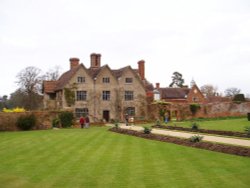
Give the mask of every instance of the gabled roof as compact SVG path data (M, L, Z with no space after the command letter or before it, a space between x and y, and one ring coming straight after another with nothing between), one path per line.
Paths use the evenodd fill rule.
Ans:
M44 81L43 84L43 92L46 93L54 93L55 92L55 88L56 88L57 81Z
M114 70L111 70L109 66L107 64L105 65L104 65L99 68L95 69L89 68L88 71L92 78L93 79L97 77L100 73L100 72L106 68L111 72L111 75L112 73L115 78L116 76L113 71Z
M92 68L86 69L86 68L83 64L79 64L78 66L72 68L68 71L62 74L60 78L56 81L44 81L44 93L53 93L59 90L62 90L65 86L77 72L80 68L81 68L85 69L88 75L93 79L97 77L100 73L100 72L106 68L109 70L110 70L111 74L117 79L123 75L125 71L129 70L130 71L131 71L140 83L145 87L146 91L153 90L153 88L152 84L145 80L144 82L141 80L138 72L138 69L132 69L131 66L127 66L119 69L114 70L110 69L108 65L105 65L101 67L97 68Z
M84 68L86 70L85 66L82 64L78 65L78 66L73 68L66 72L62 74L62 76L58 79L55 90L60 90L64 88L64 87L69 81L76 73L80 68Z
M191 89L185 88L160 88L159 90L161 94L161 98L164 99L186 99L187 96L190 90Z

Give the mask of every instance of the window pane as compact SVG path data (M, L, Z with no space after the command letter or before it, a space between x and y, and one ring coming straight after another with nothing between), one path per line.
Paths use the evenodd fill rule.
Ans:
M88 115L88 108L76 108L75 110L75 114L77 118L81 118L79 117L84 116Z
M103 91L103 100L110 100L110 91Z
M77 82L80 83L84 83L85 81L85 77L77 77Z
M110 82L110 78L108 77L104 77L103 79L103 83L109 83Z
M135 107L129 107L126 109L126 113L130 116L135 116Z
M133 79L131 78L125 78L125 83L132 83L133 81Z
M125 91L125 97L124 97L126 101L131 100L133 100L133 91Z
M79 101L86 101L87 99L87 91L77 91L76 100Z

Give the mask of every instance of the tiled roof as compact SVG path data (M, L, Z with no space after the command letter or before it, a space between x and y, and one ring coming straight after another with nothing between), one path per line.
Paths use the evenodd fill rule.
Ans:
M62 75L58 80L57 82L57 86L56 86L55 90L60 90L64 88L64 87L68 82L81 67L84 67L85 68L83 64L82 64L78 65L78 66L71 69L63 74Z
M77 66L62 74L60 78L56 81L44 81L44 92L47 93L54 93L55 91L62 90L69 81L80 68L81 67L85 68L88 73L92 78L93 79L98 76L98 75L104 68L108 67L112 73L117 79L123 75L124 71L125 71L128 69L132 69L133 72L134 70L135 75L139 77L137 78L141 81L138 71L138 69L133 69L129 66L124 67L119 69L114 70L110 69L108 65L105 65L99 68L94 69L92 68L86 69L83 64L81 64ZM153 85L147 81L144 82L145 88L148 92L149 90L153 90Z
M55 91L56 86L57 82L58 81L44 81L43 85L44 83L43 87L44 93L54 93Z
M190 90L191 89L185 88L160 88L159 90L161 94L161 98L164 99L185 99L187 96Z

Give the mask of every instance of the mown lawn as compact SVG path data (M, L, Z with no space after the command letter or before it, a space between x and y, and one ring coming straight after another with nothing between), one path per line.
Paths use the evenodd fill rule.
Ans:
M200 121L189 121L179 122L169 123L169 125L173 125L175 124L178 126L188 127L190 128L193 122L195 122L199 124L199 128L204 129L218 130L235 131L240 132L244 132L244 128L247 126L250 126L250 121L247 120L247 118L238 118L236 119L218 120Z
M4 132L0 133L0 187L75 187L131 187L135 188L140 187L225 187L249 187L250 183L249 173L250 171L250 158L230 155L165 143L119 134L107 131L108 128L92 128L88 129L73 129L19 132Z

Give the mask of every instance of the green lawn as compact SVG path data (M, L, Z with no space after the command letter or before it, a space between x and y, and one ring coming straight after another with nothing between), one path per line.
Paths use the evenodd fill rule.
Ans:
M91 127L90 129L73 129L19 132L4 132L0 133L0 187L26 187L96 187L107 188L120 187L131 187L133 188L142 187L214 187L235 187L239 188L244 187L249 187L250 183L249 173L250 171L250 158L230 155L165 143L119 134L107 131L108 128L95 128Z
M250 121L247 120L247 118L239 118L235 119L219 120L199 121L192 121L197 123L200 125L199 128L204 129L218 130L235 131L240 132L244 132L244 127L246 126L250 126ZM192 124L192 122L190 121L185 121L183 122L170 122L169 125L173 125L175 124L178 126L188 127L190 128Z

